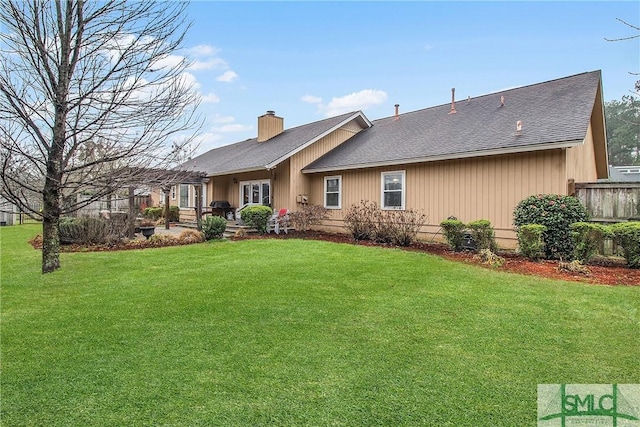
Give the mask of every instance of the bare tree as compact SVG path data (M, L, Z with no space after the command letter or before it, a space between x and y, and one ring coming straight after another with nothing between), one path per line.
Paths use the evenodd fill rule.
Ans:
M0 4L0 53L0 129L1 195L32 215L41 217L43 224L42 272L47 273L60 268L58 224L61 216L75 211L122 186L143 181L145 172L151 169L166 169L178 150L190 143L189 131L199 124L195 113L199 99L187 72L187 59L177 54L190 23L185 20L186 3L143 0L84 1L80 0L3 0ZM29 201L38 197L42 202L42 210L35 210ZM74 195L81 193L91 196L78 202Z
M606 41L613 42L625 41L634 40L640 38L640 27L632 24L620 18L615 18L620 22L629 28L636 33L629 36L622 37L613 39L605 38ZM640 95L640 80L637 80L635 84L635 92L631 91L636 95ZM640 75L640 73L636 72L629 72L629 74L634 75Z

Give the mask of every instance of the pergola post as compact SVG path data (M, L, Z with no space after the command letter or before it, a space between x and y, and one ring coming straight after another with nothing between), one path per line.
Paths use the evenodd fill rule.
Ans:
M202 205L202 187L203 187L202 183L194 184L195 191L196 205L195 207L196 213L197 229L201 231L202 229L202 216L203 212Z
M170 195L169 197L170 192L170 188L166 187L164 187L163 189L162 187L164 199L164 211L165 225L165 229L168 230L170 229Z

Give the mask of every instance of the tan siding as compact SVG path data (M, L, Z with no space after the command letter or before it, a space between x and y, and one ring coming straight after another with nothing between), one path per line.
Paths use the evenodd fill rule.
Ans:
M307 195L312 198L310 177L301 172L302 169L320 157L341 144L362 129L354 120L339 129L320 139L308 147L292 156L289 160L289 181L288 206L283 206L295 211L299 205L295 202L298 195ZM318 204L322 204L322 194L320 194ZM320 182L320 191L322 191L323 182ZM317 201L317 198L312 199Z
M573 178L577 182L593 182L597 180L597 173L593 137L593 130L591 124L590 124L583 144L567 149L567 179Z
M515 245L515 236L512 230L512 213L517 203L527 196L542 193L564 193L566 186L561 178L565 175L563 163L564 155L562 149L540 152L419 164L321 174L310 175L310 187L322 194L313 197L314 203L322 204L323 176L341 174L343 179L342 210L332 212L333 221L327 223L330 229L336 230L346 209L362 200L374 201L380 206L380 175L382 171L405 170L407 183L406 207L424 211L429 216L421 237L430 239L438 231L440 222L452 215L465 222L483 218L490 220L496 229L496 234L502 246L511 247Z

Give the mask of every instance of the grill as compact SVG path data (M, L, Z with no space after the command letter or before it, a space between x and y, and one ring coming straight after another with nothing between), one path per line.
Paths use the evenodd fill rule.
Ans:
M211 202L210 207L213 209L227 209L231 208L231 206L229 202L225 200L217 200L219 201L215 201Z
M212 213L223 217L229 220L233 220L234 218L235 207L232 207L228 201L224 200L218 200L216 201L212 201L209 206L210 206Z

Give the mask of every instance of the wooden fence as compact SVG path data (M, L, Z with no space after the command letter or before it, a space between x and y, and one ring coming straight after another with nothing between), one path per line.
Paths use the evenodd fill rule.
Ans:
M605 182L600 183L575 183L576 195L580 200L590 214L593 222L606 223L625 222L631 220L635 220L640 221L640 182Z

